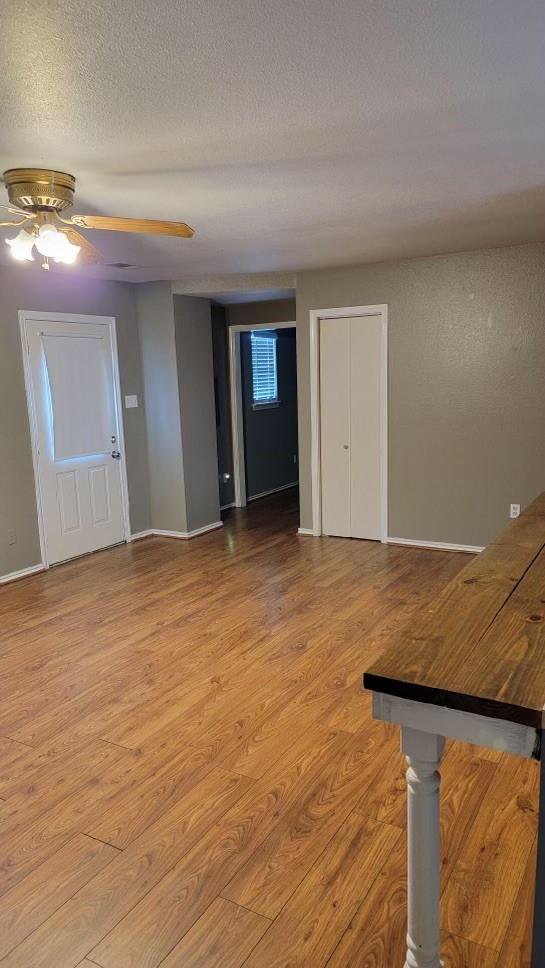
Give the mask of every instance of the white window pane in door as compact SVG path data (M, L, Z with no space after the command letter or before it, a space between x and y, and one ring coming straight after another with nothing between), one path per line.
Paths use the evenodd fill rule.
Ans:
M42 338L51 404L51 431L53 444L54 460L58 461L104 453L110 448L113 429L111 389L108 384L107 349L102 338L89 336L55 335L44 333Z

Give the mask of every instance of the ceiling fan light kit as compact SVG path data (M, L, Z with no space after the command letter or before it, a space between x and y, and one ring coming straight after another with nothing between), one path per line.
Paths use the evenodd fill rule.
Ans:
M46 223L40 227L35 242L36 248L42 255L53 259L57 262L68 264L74 263L82 247L73 244L63 232L58 230L55 226Z
M18 261L33 261L32 250L34 246L35 240L34 236L22 227L17 236L11 239L6 239L6 244L9 246L12 257Z
M17 219L0 222L0 226L21 226L19 233L13 239L5 239L12 255L17 261L35 261L31 251L35 248L45 258L41 268L49 269L49 258L58 263L73 264L81 253L86 262L103 262L101 255L88 239L74 228L93 229L191 238L195 232L183 222L86 215L73 215L67 219L61 213L73 205L76 181L72 174L46 169L21 168L4 171L4 182L7 189L10 206L1 206Z

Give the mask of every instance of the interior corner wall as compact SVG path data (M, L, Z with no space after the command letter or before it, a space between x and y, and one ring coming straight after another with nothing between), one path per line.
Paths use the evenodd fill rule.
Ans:
M508 522L509 503L528 504L545 486L545 243L533 244L387 263L297 273L298 372L301 527L312 528L312 493L310 415L309 310L362 305L388 304L389 333L389 536L478 546L487 544Z
M125 441L131 530L135 532L148 529L150 518L145 413L141 365L133 287L129 284L97 280L71 274L70 269L42 273L37 264L24 264L0 268L0 439L2 443L0 478L0 576L38 565L40 557L36 497L18 315L19 310L114 316L116 320L121 393L138 395L139 408L122 410ZM8 531L16 531L16 544L8 544Z
M211 304L211 310L214 378L215 405L216 411L216 434L218 466L220 506L224 507L232 505L235 499L233 473L232 438L230 403L229 354L225 306ZM228 475L228 480L223 479L223 475Z
M173 298L170 283L166 282L139 283L135 288L145 391L151 514L150 525L153 529L185 533L188 529L185 498L184 468L183 464Z
M174 295L175 337L179 395L179 408L184 469L187 530L193 531L218 522L220 518L213 361L211 311L210 299Z

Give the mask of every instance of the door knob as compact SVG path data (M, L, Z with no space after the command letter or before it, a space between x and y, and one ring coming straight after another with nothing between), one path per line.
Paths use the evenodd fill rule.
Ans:
M121 455L119 451L117 450L113 450L111 453L112 458L116 459L120 459Z
M349 445L345 443L343 446L344 451L345 450L349 450Z

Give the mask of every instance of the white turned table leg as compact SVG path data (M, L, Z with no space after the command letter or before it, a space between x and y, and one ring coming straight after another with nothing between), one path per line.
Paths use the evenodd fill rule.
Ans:
M440 777L438 769L444 746L444 737L407 727L401 727L401 748L408 761L407 779L408 801L408 914L407 953L405 968L442 968L440 956Z

